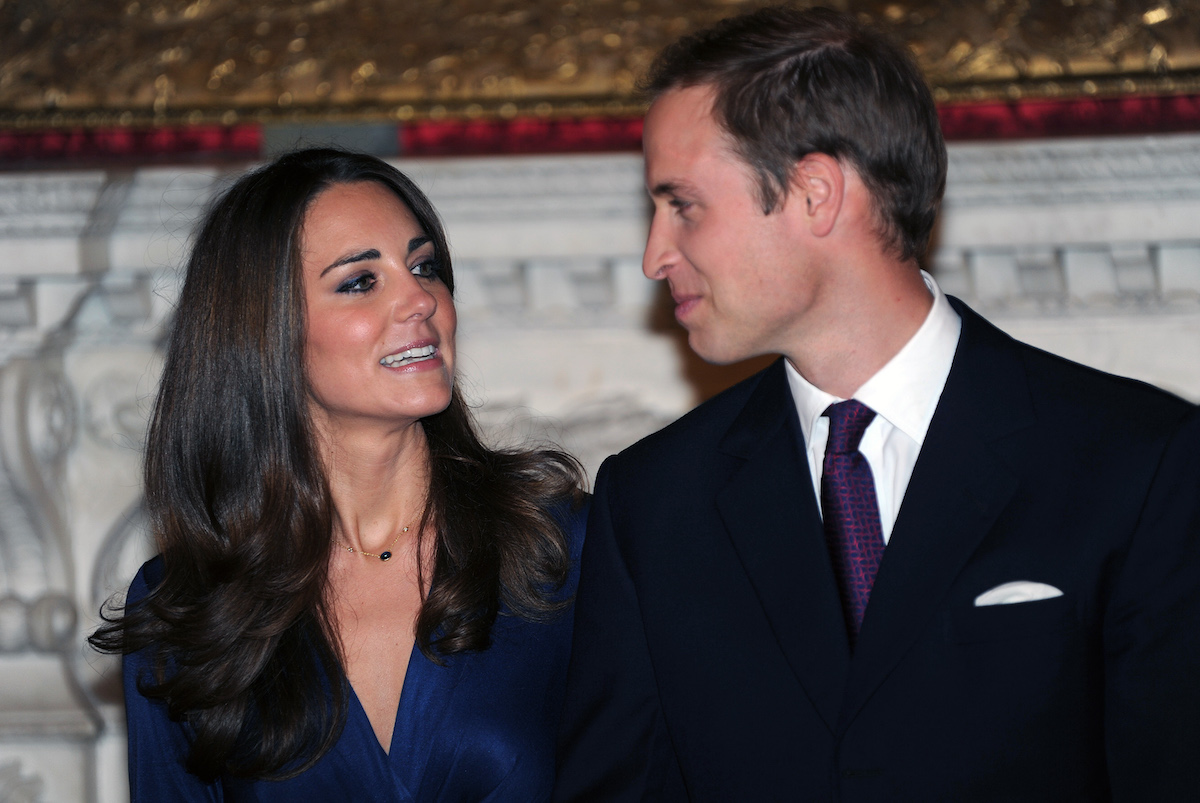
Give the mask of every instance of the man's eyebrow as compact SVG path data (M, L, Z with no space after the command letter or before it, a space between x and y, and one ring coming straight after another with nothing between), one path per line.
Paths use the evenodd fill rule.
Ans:
M335 261L322 270L320 277L322 277L332 270L340 266L357 262L380 259L381 255L379 251L375 249L370 249L360 252L356 252L345 256Z
M676 181L664 181L654 186L648 193L653 197L671 196L678 195L685 189L684 185Z

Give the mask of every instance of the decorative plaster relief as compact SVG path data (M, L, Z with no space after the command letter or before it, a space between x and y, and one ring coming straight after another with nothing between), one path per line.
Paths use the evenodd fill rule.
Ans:
M1158 309L1200 309L1200 232L1194 222L1200 218L1200 135L1174 135L1142 138L958 145L951 148L947 193L930 264L947 291L962 296L988 314L1002 318L1007 315L1157 314Z
M143 377L142 373L131 371L112 371L92 381L84 392L84 414L85 430L94 443L102 447L123 451L134 449L140 452L144 444L146 421L144 404L139 390Z
M1177 242L1200 242L1195 222L1200 211L1200 135L1182 134L1153 137L953 145L949 148L950 166L938 237L940 248L1001 247L1022 243L1054 246L1107 244L1125 242L1154 245Z
M10 761L0 764L0 803L39 803L43 799L41 795L44 784L41 778L23 774L20 761Z
M16 174L0 175L0 235L5 241L16 238L56 236L63 234L77 236L82 233L97 204L98 197L110 178L105 173L97 171L84 172L35 174ZM40 268L27 272L35 276L45 272L52 273L61 268L43 263Z
M75 403L71 388L61 373L61 363L48 355L38 360L16 359L0 369L0 453L4 461L0 470L0 493L17 502L16 509L28 512L28 516L14 515L4 519L6 543L36 545L42 561L41 589L71 590L71 567L69 537L66 531L62 513L63 500L59 491L64 461L75 435Z
M600 260L639 255L645 236L647 202L643 186L640 156L620 154L610 155L479 158L448 160L395 160L396 166L413 178L430 197L445 222L454 258L484 262L566 258L571 261L591 257Z

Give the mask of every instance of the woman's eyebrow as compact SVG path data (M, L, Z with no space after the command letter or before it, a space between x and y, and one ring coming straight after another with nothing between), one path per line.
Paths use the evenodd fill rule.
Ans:
M324 276L330 271L340 266L357 262L380 259L382 254L376 249L368 249L364 251L349 254L335 261L322 270L320 277ZM424 245L432 241L432 238L426 235L421 235L411 239L408 244L408 255L412 253Z
M324 276L331 270L340 266L357 262L371 260L378 260L381 256L379 251L375 249L369 249L364 251L350 254L335 261L322 270L319 278ZM410 252L411 250L411 241L410 243Z

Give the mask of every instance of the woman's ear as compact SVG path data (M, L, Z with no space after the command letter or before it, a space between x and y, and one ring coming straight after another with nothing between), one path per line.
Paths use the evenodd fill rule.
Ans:
M791 190L789 194L789 201L797 202L802 208L802 215L813 236L824 237L832 231L841 212L846 190L846 179L843 167L838 160L824 153L810 153L798 161L793 170Z

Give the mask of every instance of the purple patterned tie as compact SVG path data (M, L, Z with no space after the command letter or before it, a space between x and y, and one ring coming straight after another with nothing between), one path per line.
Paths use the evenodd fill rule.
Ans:
M832 404L824 413L830 418L829 436L823 463L821 493L825 535L840 589L850 644L852 650L860 630L872 586L884 549L879 509L871 468L858 448L864 432L876 413L856 400Z

